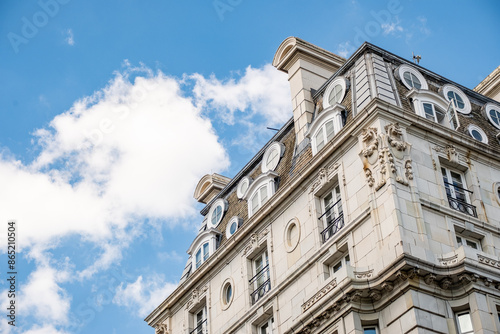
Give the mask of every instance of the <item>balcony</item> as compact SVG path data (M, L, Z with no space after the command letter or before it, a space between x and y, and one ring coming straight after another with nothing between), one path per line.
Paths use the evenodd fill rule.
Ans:
M327 207L326 211L317 219L324 220L327 226L321 233L323 242L324 244L328 240L334 235L341 229L343 228L344 224L344 218L342 209L341 204L340 198L337 202ZM337 214L336 216L336 212L340 212Z
M268 292L270 291L271 287L271 283L269 273L269 264L264 267L253 277L249 280L249 284L254 286L255 288L251 295L251 299L252 305L254 304Z
M458 211L470 216L477 218L477 211L475 206L468 203L467 199L473 192L450 183L444 181L446 189L448 201L451 208Z
M193 329L193 330L188 333L193 334L206 334L208 333L207 324L207 319L204 320L198 323L197 327Z

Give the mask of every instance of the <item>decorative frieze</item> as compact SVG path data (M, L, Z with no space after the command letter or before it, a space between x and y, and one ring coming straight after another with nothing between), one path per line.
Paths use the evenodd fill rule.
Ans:
M489 258L479 254L477 254L479 262L498 269L500 268L500 261Z
M314 181L313 182L310 189L310 193L314 193L315 192L330 181L337 172L339 165L338 163L334 163L329 166L325 168L325 167L319 169L318 175Z
M324 287L311 298L302 305L303 312L304 312L311 307L318 301L321 299L332 290L337 286L337 284L336 279L334 279Z
M456 254L450 257L444 258L439 259L441 265L446 266L450 266L458 263L458 254Z
M168 329L168 328L167 324L157 324L155 327L155 334L169 334Z
M186 309L189 309L194 305L198 304L206 294L208 290L208 284L200 288L195 288L191 293L191 295L186 304Z
M356 279L368 279L372 278L373 274L373 269L369 269L371 270L363 271L353 271L353 273Z

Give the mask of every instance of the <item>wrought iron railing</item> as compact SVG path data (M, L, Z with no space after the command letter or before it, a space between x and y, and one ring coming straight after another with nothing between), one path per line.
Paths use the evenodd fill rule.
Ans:
M444 182L446 186L446 189L448 201L451 208L458 211L463 213L477 218L477 211L475 206L468 203L467 200L467 194L472 194L473 192L450 183ZM454 196L451 192L451 186L454 191Z
M344 219L343 212L341 212L337 218L329 223L327 227L321 232L323 243L327 241L328 240L340 230L344 225Z
M249 280L249 284L252 285L261 284L255 288L251 295L251 300L253 305L254 304L262 297L268 292L270 291L271 287L271 283L269 273L269 265L267 265L261 269L256 275ZM260 284L259 279L267 279L263 282L261 283Z
M190 334L206 334L208 333L207 326L207 319L203 320L203 321L198 323L197 327L190 331Z
M334 203L329 205L325 210L325 211L318 219L323 220L321 219L325 219L326 223L326 224L330 224L334 219L335 221L335 209L334 209L337 205L337 211L338 211L342 212L341 205L341 199L338 200L338 201Z

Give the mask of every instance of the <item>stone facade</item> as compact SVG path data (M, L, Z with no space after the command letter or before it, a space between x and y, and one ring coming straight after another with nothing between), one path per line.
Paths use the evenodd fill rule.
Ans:
M326 51L296 38L287 38L279 48L273 65L289 74L294 99L302 96L303 109L295 102L293 117L248 164L211 199L202 211L205 224L190 249L190 257L178 288L145 319L159 334L222 333L325 333L348 334L375 333L495 333L500 331L500 148L497 136L500 130L482 110L485 105L499 103L366 42L347 60L336 58ZM202 244L213 242L205 255ZM342 81L340 89L331 86Z

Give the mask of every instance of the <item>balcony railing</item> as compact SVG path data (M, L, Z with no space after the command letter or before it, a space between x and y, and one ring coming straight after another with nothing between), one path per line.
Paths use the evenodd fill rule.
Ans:
M475 206L467 203L467 199L466 194L472 194L473 192L450 183L444 182L446 186L446 189L448 201L451 208L458 211L473 217L477 217L477 211ZM454 195L450 192L453 187Z
M207 319L206 319L201 322L198 323L197 327L190 331L190 334L206 334L208 333L207 324Z
M264 266L256 275L249 280L249 285L258 285L251 294L251 299L253 305L262 297L268 292L270 291L271 287L271 283L269 273L269 265ZM266 280L263 283L262 280Z
M344 219L343 212L341 212L337 218L330 222L326 228L321 232L323 243L327 241L328 240L340 230L344 225Z

